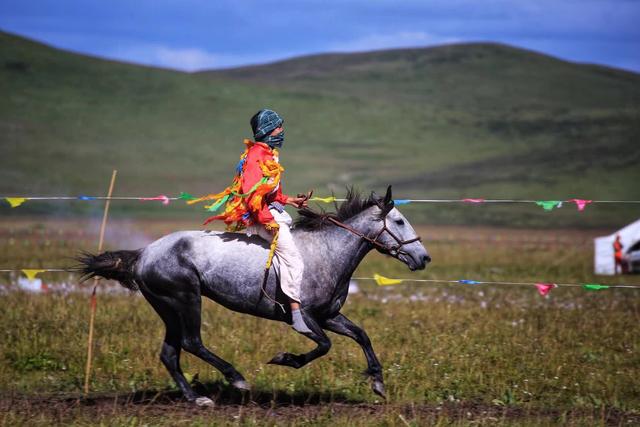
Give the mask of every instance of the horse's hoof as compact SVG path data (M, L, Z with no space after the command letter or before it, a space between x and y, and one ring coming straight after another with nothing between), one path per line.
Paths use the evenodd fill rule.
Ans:
M238 390L243 392L247 392L250 391L250 387L248 383L244 380L236 380L231 383L232 387L233 387Z
M386 400L385 388L383 382L379 380L374 380L372 384L372 389L374 393L375 393Z
M300 360L301 356L299 356L284 352L280 352L275 356L267 363L270 364L274 364L278 365L287 366L297 369L304 365Z
M199 407L213 407L214 403L210 398L206 397L199 397L195 399L195 404Z
M284 363L286 359L286 353L282 352L280 352L271 359L267 364L275 364L280 365L284 364Z

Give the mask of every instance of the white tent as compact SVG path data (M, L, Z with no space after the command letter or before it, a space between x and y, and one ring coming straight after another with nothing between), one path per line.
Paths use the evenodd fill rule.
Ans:
M620 235L620 239L623 246L623 252L626 253L626 251L640 240L640 219L631 224L608 236L599 237L594 239L595 253L594 258L595 274L602 275L615 275L614 253L613 244L617 235Z

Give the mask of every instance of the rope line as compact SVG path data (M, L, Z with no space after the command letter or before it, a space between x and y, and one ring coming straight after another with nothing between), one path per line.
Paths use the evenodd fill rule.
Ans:
M404 202L415 203L460 203L471 204L494 203L536 203L542 200L514 199L485 199L474 203L464 199L400 199ZM640 200L591 200L590 203L619 203L640 204ZM340 199L336 198L335 201L343 202L347 199ZM568 200L557 200L561 202L566 203L572 202Z
M121 196L113 196L109 197L105 196L0 196L0 199L15 198L23 198L29 200L77 200L81 201L104 200L136 200L149 199L149 197ZM167 197L168 200L180 200L180 197Z
M74 272L76 271L70 268L66 268L60 269L62 268L25 268L23 269L0 269L0 272L20 272L24 270L39 270L45 272Z
M422 279L400 278L388 278L391 280L399 280L403 282L417 282L440 283L465 284L459 280L431 279ZM488 284L495 285L506 285L529 286L535 286L542 283L540 282L506 282L484 281L473 281L472 285ZM586 284L558 283L546 283L554 285L558 287L582 287ZM640 285L629 285L623 284L621 285L604 285L610 288L623 288L640 289ZM376 277L351 277L355 280L368 280L377 281Z
M104 200L147 200L154 199L153 197L123 196L113 196L109 197L103 196L8 196L2 195L0 199L13 199L20 198L28 200L77 200L81 201ZM475 202L470 199L397 199L398 202L413 203L462 203L471 204L494 203L537 203L542 200L522 199L477 199ZM640 204L640 200L589 200L590 204L600 203L617 204ZM166 196L166 200L174 201L184 199L181 197L170 197ZM332 198L332 201L343 202L347 200L343 198ZM560 202L567 203L572 202L572 200L557 200ZM310 200L313 201L322 201L320 200Z
M403 278L385 278L391 280L395 280L403 282L428 283L470 284L475 285L487 284L488 285L502 285L525 286L535 286L541 284L541 282L487 281L463 280L431 279ZM40 268L38 269L33 269L43 272L65 272L78 273L78 271L72 268ZM612 285L600 284L612 288L617 288L640 289L640 285L618 284L610 284ZM545 283L547 284L554 285L558 287L583 287L590 284L563 283ZM351 277L355 280L368 280L377 281L377 277ZM0 272L21 272L28 269L0 269Z

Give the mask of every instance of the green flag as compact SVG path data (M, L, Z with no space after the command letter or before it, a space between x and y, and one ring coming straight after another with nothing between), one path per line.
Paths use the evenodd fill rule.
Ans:
M551 211L555 208L557 208L561 207L562 203L561 201L554 201L550 200L552 201L536 201L537 205L542 207L545 211Z
M602 290L610 288L610 286L593 283L589 283L591 284L584 284L583 287L585 290L594 291Z

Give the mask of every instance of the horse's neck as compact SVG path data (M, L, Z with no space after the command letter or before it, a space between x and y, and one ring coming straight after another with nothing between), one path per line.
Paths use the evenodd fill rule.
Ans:
M318 247L311 250L317 250L315 259L323 268L319 269L326 272L327 279L335 283L339 283L350 277L363 259L371 249L370 244L360 237L349 231L335 225L329 225L318 233L313 246ZM358 230L368 235L367 224L363 217L356 217L345 223Z

